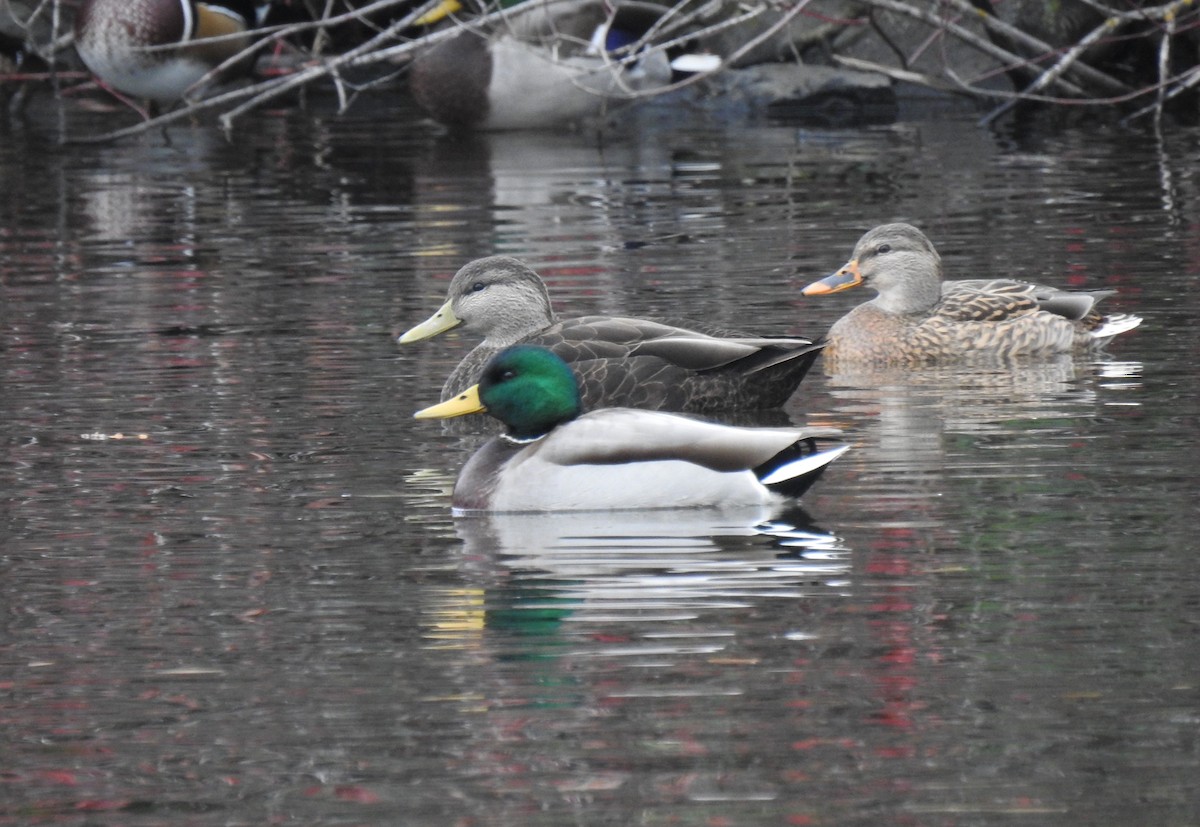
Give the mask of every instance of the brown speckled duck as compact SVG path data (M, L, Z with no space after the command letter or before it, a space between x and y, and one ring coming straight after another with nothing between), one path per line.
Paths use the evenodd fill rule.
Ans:
M851 260L835 273L804 288L804 296L826 295L862 285L878 291L875 298L853 309L832 326L825 354L828 365L851 364L882 366L914 365L958 361L975 357L1048 357L1058 354L1083 353L1099 349L1115 336L1139 326L1142 318L1128 314L1101 315L1094 306L1115 291L1073 292L1021 281L1001 280L942 281L941 259L931 242L919 229L905 223L891 223L871 229L856 243Z
M770 409L783 405L799 385L824 345L802 337L752 337L696 322L597 316L560 320L554 314L546 286L538 274L518 259L497 255L468 263L452 279L445 302L430 318L399 336L400 343L417 342L458 326L483 335L485 340L464 357L443 385L442 400L453 398L478 381L486 364L498 351L520 342L548 348L569 364L580 384L584 410L614 406L697 413Z

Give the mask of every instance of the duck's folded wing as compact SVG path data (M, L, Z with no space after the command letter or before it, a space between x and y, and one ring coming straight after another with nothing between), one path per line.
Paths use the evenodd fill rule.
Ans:
M543 335L555 335L566 341L600 341L631 346L646 340L666 336L691 333L688 329L648 319L608 316L585 316L561 321L546 330Z
M943 301L940 314L964 321L999 321L1039 310L1046 311L1073 321L1083 320L1092 314L1097 302L1116 291L1104 290L1086 292L1066 291L1058 288L1027 282L999 279L995 280L964 280L943 283Z
M569 363L593 359L652 357L690 371L714 370L747 360L747 373L821 349L822 345L801 337L721 336L651 320L619 317L590 316L559 322L526 342L548 347Z
M943 283L942 302L938 307L936 315L952 321L982 321L997 322L1034 312L1039 309L1037 300L1032 290L1036 286L1027 283L998 280L966 280Z
M805 438L838 436L841 432L832 428L745 428L723 425L661 412L626 409L603 409L582 416L555 429L538 447L538 456L546 461L562 465L632 463L665 460L680 460L724 472L750 470L765 463L797 441Z
M592 359L621 359L629 356L633 348L647 339L681 333L679 329L645 320L599 316L588 316L558 322L536 335L525 340L525 343L549 348L566 361L572 363Z
M736 338L721 338L679 335L651 340L639 344L631 350L631 356L653 356L688 370L697 371L715 370L738 363L743 372L748 374L813 353L823 348L825 344L797 338L783 339L746 337Z

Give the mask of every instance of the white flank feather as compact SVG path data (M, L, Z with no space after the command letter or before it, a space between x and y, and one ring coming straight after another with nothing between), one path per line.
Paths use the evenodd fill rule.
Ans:
M488 452L496 442L486 444L464 468L455 489L455 506L460 514L475 509L504 512L759 506L783 502L788 495L786 487L771 491L752 471L801 439L834 436L841 432L830 428L740 428L662 412L628 409L601 409L567 422L513 454ZM790 461L767 476L784 484L825 467L846 449L842 446Z

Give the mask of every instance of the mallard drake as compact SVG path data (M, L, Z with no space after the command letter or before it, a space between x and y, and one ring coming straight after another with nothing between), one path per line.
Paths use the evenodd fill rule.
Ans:
M416 412L416 418L449 418L484 411L504 423L506 433L492 438L471 457L457 479L452 500L454 511L543 511L748 506L782 502L785 497L799 497L848 446L818 450L813 440L840 434L831 428L743 428L702 421L675 414L615 407L582 413L580 393L573 373L563 360L543 347L519 345L501 351L487 364L480 382L456 398Z
M1095 304L1115 291L1073 292L1021 281L1003 280L943 281L941 259L932 243L920 230L906 223L891 223L870 230L856 243L851 260L835 273L802 289L805 296L826 295L862 285L876 290L878 295L839 319L830 330L825 355L828 363L856 363L876 365L909 365L953 361L974 357L1045 357L1057 354L1086 352L1102 347L1115 336L1138 326L1143 319L1128 314L1100 315Z
M463 25L460 32L419 54L410 66L410 88L417 103L435 119L448 126L486 130L534 129L561 125L600 115L608 107L634 98L641 92L670 84L672 72L669 59L662 49L635 50L639 41L669 12L669 7L634 0L527 0L506 13L499 26L483 31L477 26Z
M180 99L208 73L250 45L248 31L260 21L266 4L242 0L84 0L75 18L75 46L83 62L100 80L123 93L161 103L171 103ZM234 72L248 68L240 62Z
M471 261L457 272L450 284L445 302L429 319L399 336L399 343L418 342L460 325L484 336L484 341L466 355L444 383L441 399L454 397L479 380L484 366L499 350L519 342L546 346L571 365L581 386L584 409L617 406L702 413L724 410L749 410L777 408L788 400L815 360L824 344L804 338L751 337L694 322L597 316L557 320L542 277L519 260L503 255Z

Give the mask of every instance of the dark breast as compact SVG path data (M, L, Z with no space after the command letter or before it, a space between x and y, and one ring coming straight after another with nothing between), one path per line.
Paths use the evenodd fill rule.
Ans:
M487 119L489 106L487 96L492 74L492 61L487 49L487 40L477 33L466 31L436 45L415 59L410 69L410 89L417 103L439 122L452 126L474 127Z

